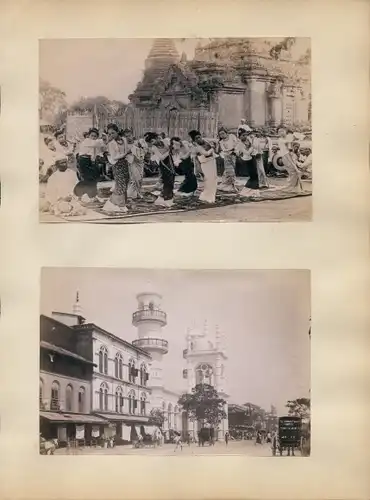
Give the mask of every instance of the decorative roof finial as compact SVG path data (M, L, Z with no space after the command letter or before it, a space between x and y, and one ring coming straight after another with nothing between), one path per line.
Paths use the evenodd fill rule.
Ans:
M221 344L221 334L219 326L220 325L216 325L215 331L216 345L218 348Z
M76 297L75 302L73 306L73 314L80 316L82 315L82 309L80 303L79 295L79 291L76 292Z
M206 319L204 322L203 332L203 336L207 336L208 334L208 323Z

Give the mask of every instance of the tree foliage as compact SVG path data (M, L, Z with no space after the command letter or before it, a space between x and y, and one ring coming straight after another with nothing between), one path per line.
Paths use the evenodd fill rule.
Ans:
M150 413L148 421L149 425L154 425L158 426L162 428L164 423L166 419L164 412L159 408L153 408Z
M39 83L39 107L40 117L50 121L52 125L58 118L59 120L60 115L66 112L67 108L66 96L64 92L56 87L52 86L49 82L41 79Z
M221 397L213 386L206 384L198 384L193 388L191 393L184 393L179 399L178 403L188 415L191 421L197 421L205 423L215 427L224 419L227 417L224 407L226 401Z
M285 37L284 40L275 45L271 48L270 53L271 57L277 60L280 56L282 51L289 51L292 46L295 42L296 41L295 37Z
M308 398L299 398L295 400L289 400L286 405L288 409L288 414L292 416L295 416L300 417L304 419L309 419L310 417L310 399Z
M111 100L104 96L97 96L95 97L82 97L71 105L70 110L78 112L79 111L85 112L86 111L92 111L95 109L100 113L109 115L113 115L126 108L127 105L124 102L116 100Z

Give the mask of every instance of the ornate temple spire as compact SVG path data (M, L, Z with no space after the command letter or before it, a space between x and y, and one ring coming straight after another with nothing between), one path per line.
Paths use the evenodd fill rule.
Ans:
M154 40L154 42L145 63L146 69L154 68L158 63L166 63L169 65L173 64L179 61L180 58L173 39L169 38L159 38Z

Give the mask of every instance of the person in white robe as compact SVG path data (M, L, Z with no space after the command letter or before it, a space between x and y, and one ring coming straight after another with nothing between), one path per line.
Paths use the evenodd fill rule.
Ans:
M207 203L215 203L216 199L217 183L217 173L216 158L217 156L214 149L211 144L204 139L199 131L193 130L188 133L195 145L195 153L200 165L204 178L204 184L203 189L198 199Z

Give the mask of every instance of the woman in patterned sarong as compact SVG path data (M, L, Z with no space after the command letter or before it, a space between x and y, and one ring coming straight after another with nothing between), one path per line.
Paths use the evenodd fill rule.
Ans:
M292 145L293 137L287 136L287 131L285 127L281 126L278 129L278 134L279 138L278 140L279 152L282 158L283 165L289 176L287 185L283 187L283 190L296 193L301 193L303 189L298 168L294 159L292 152Z
M120 136L118 127L114 124L110 124L107 128L109 142L108 143L108 160L112 168L114 183L114 187L110 198L105 204L102 211L109 212L118 212L126 213L128 210L126 205L127 201L127 191L129 179L129 171L127 157L129 151L126 140Z
M148 148L146 142L142 139L136 141L131 130L130 129L126 129L123 134L127 142L129 152L127 157L130 179L128 189L128 197L133 199L142 198L142 184L144 173L144 159Z
M235 168L236 162L235 147L238 141L235 135L231 134L224 128L220 128L218 133L219 137L219 149L220 155L223 159L224 163L224 171L222 179L222 183L220 189L226 191L237 192L236 183L236 179Z
M250 140L252 141L252 145L254 150L258 179L259 189L268 189L268 182L264 167L263 160L263 150L261 142L260 133L253 134L253 132L250 136Z
M197 187L197 181L196 177L194 173L194 165L192 161L191 156L190 146L188 145L178 137L172 137L170 145L174 163L176 168L177 167L185 177L178 189L177 194L185 196L190 196L196 191Z

